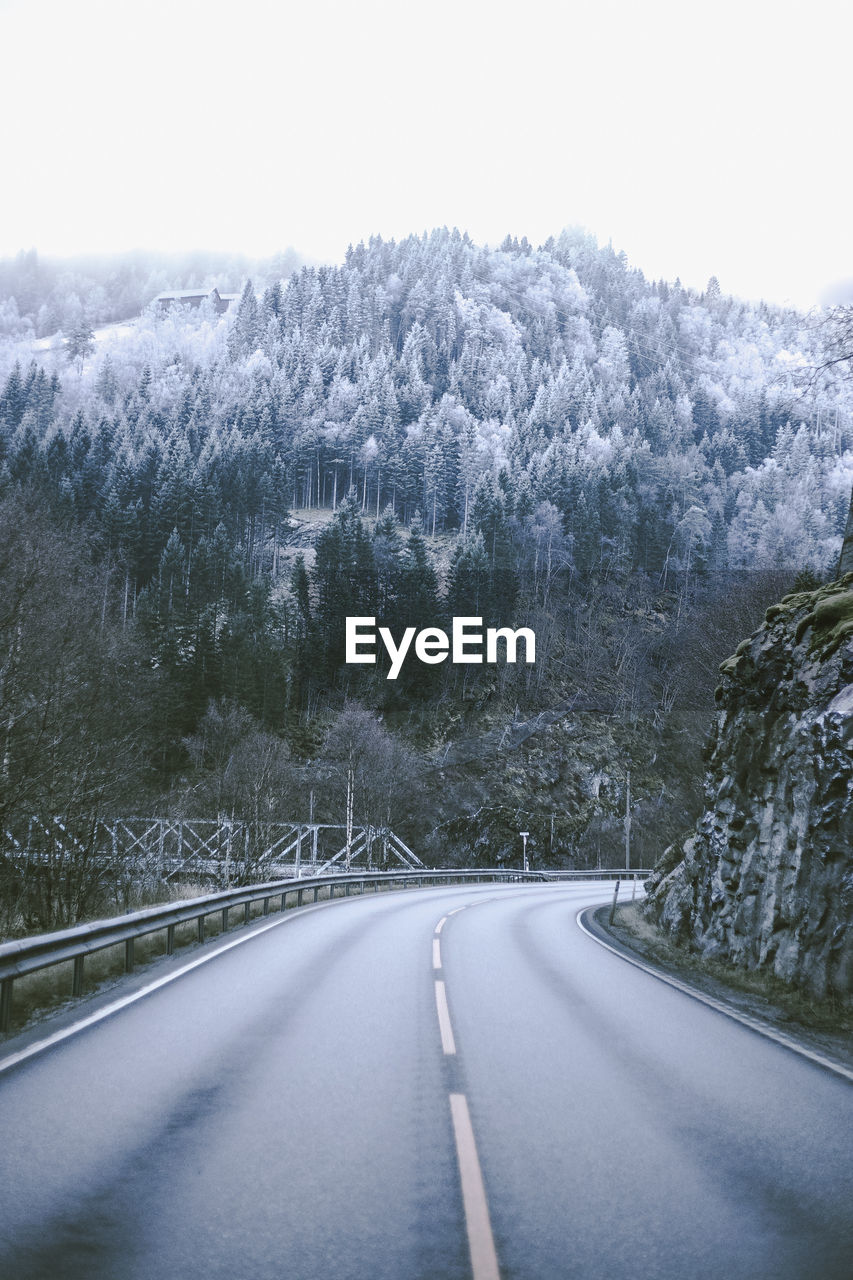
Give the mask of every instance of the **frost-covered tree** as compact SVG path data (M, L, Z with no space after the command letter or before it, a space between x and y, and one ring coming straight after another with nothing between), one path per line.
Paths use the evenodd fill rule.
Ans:
M85 360L92 354L95 348L95 341L94 332L90 324L83 317L76 322L66 332L64 343L67 362L75 364L79 377L82 373Z

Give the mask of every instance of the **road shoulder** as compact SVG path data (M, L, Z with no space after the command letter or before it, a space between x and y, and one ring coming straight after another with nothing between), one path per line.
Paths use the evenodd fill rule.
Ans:
M836 1062L848 1072L853 1071L853 1012L841 1010L833 1011L825 1004L813 1006L795 994L780 993L780 998L736 985L739 975L729 982L718 972L713 972L702 960L655 934L647 923L631 920L640 910L638 905L619 908L612 926L609 922L610 906L603 906L585 913L584 922L591 933L628 959L644 965L724 1007L741 1020L757 1024L776 1037L793 1042L810 1056L814 1055Z

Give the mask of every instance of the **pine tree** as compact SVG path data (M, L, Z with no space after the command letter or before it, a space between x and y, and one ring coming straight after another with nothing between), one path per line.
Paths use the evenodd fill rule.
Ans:
M86 319L82 318L71 326L66 335L64 341L67 363L76 364L78 376L82 376L82 372L85 360L95 349L94 331Z
M439 615L438 585L437 574L430 560L424 537L417 525L413 525L409 533L401 571L397 607L395 618L396 624L401 630L413 625L418 629L435 625Z
M447 601L447 612L450 619L454 616L483 616L490 611L489 583L490 571L489 560L482 534L479 530L467 540L459 540L452 556L448 578Z

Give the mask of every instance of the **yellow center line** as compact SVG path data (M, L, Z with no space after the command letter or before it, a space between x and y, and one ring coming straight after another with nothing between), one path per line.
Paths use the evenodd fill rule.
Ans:
M445 1054L455 1054L456 1050L447 1001L445 985L444 981L436 980L435 984L436 1002L442 1047Z
M449 1097L456 1144L472 1270L473 1280L500 1280L500 1276L485 1191L467 1100L464 1094L452 1093Z

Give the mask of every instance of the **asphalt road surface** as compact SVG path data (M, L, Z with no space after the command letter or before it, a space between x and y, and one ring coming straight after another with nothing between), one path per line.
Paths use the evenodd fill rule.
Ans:
M348 899L270 919L250 938L235 931L227 949L56 1045L5 1068L16 1042L0 1049L0 1275L11 1280L145 1280L166 1277L311 1280L549 1280L560 1277L689 1280L700 1277L830 1280L853 1276L853 1084L691 999L606 951L575 923L580 906L610 898L612 885L451 887Z

